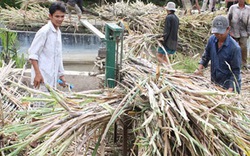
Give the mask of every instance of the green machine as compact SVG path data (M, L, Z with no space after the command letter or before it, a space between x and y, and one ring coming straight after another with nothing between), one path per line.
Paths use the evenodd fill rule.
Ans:
M105 35L102 33L86 20L81 20L82 24L89 29L99 37L102 41L106 43L106 50L105 79L105 86L110 88L114 88L116 85L116 81L120 81L120 77L119 70L121 68L122 62L123 37L123 33L124 29L116 24L112 23L106 23L105 26ZM119 43L121 43L120 45L119 47Z
M116 24L110 23L105 24L105 35L103 34L86 20L81 20L81 22L84 26L88 28L98 36L102 41L106 43L106 49L105 80L105 86L111 88L115 87L116 86L116 82L121 80L121 77L119 71L121 69L122 63L123 45L123 41L124 25L120 22L121 27ZM128 137L127 135L128 123L124 124L123 125L123 129L124 127L123 134L123 155L126 156L127 154L127 143ZM115 122L114 127L114 142L117 142L117 125ZM126 120L122 122L125 122L129 120Z

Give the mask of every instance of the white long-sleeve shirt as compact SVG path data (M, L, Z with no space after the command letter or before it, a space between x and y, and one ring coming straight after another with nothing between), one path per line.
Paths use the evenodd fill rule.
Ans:
M62 59L62 46L61 33L60 28L56 30L50 20L49 22L40 29L38 31L36 34L30 47L28 50L29 55L29 59L37 60L40 71L43 77L45 85L46 84L48 84L53 87L56 87L57 81L58 78L64 74L64 71ZM31 71L31 85L33 83L35 76L35 72L32 66Z
M246 5L245 6L244 8L240 8L238 4L235 4L231 6L228 13L228 17L231 28L230 30L231 34L234 38L247 37L250 35L250 7Z

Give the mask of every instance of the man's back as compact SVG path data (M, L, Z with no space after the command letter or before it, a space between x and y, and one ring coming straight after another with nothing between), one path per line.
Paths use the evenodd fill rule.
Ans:
M176 50L177 46L178 34L179 24L179 20L177 16L173 13L167 15L164 29L164 44L169 48L173 50Z

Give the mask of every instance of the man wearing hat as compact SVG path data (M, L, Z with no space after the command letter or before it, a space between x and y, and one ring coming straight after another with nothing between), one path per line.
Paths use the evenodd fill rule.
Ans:
M198 75L203 75L203 69L207 67L210 60L211 60L211 81L214 83L231 92L236 92L240 93L241 83L241 49L237 42L232 38L229 34L230 29L228 19L221 15L215 17L212 23L212 34L209 39L205 48L205 50L199 63L198 69L194 73Z
M176 6L174 2L168 2L165 8L167 9L167 11L168 15L166 16L165 23L163 38L163 42L162 44L163 46L158 48L157 58L159 62L168 64L171 63L167 61L166 54L174 54L177 48L178 33L179 25L179 20L177 16L175 15L176 7Z

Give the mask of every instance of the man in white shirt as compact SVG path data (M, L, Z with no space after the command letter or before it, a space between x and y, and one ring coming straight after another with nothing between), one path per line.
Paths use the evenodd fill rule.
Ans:
M62 2L53 2L49 9L49 15L50 21L45 25L37 32L33 41L28 51L29 55L29 59L32 65L31 70L31 83L34 87L39 89L43 91L47 91L47 90L44 84L48 84L52 87L56 88L58 78L61 79L63 83L59 85L65 86L66 82L64 76L64 69L62 59L62 49L61 32L59 28L64 20L66 9Z

